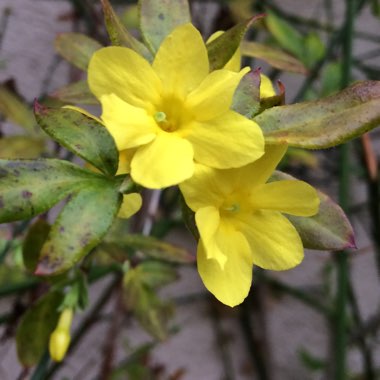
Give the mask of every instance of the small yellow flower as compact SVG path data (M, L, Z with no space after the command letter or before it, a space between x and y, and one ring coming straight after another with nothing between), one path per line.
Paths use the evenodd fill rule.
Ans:
M70 331L73 315L73 310L67 307L61 314L56 328L50 336L49 345L49 350L52 360L59 362L62 361L65 356L69 346L71 338L70 335Z
M132 177L134 181L148 188L160 188L180 183L194 175L194 161L215 168L229 168L242 166L254 161L263 154L264 139L259 126L254 122L230 110L233 94L241 79L248 69L236 72L224 69L210 72L207 50L200 34L191 24L185 24L176 28L162 43L152 65L131 49L120 47L109 47L98 50L93 56L89 65L88 78L90 89L103 105L101 119L113 136L120 151L135 148L130 164Z
M252 264L266 269L283 270L297 266L303 259L303 246L298 233L293 225L282 213L301 216L311 216L317 213L319 206L319 200L316 190L304 182L296 180L285 180L266 183L286 151L286 146L277 145L267 146L265 155L253 163L237 169L217 170L200 165L197 166L194 176L179 186L188 205L195 213L196 222L200 235L197 254L198 271L206 287L222 302L230 306L234 306L242 302L249 292L252 279Z

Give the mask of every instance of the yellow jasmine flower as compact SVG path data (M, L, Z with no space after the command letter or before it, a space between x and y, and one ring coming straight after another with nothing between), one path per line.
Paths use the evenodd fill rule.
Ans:
M65 356L69 346L71 338L70 335L70 330L72 322L73 316L73 309L69 308L64 309L59 318L57 326L50 336L49 345L49 352L51 357L54 361L59 362L63 360Z
M262 99L275 96L276 94L272 83L270 79L264 74L260 73L260 80L261 78L260 87L260 98ZM241 65L241 50L240 45L232 57L223 68L239 73ZM217 31L210 36L207 42L211 42L225 32L221 31Z
M238 169L215 170L198 164L193 177L179 186L188 205L195 213L196 222L200 235L197 253L198 270L205 285L220 301L231 307L241 303L247 295L251 285L253 264L270 270L285 270L297 265L303 260L303 248L301 240L294 226L282 213L301 216L311 216L317 213L319 206L319 200L316 190L306 183L298 180L285 180L266 183L285 153L286 145L266 146L265 156L254 162Z
M134 147L135 151L130 162L131 175L134 181L148 188L160 188L180 183L193 175L195 162L216 168L231 168L245 165L259 158L263 153L264 140L259 126L254 122L229 109L235 89L248 69L236 72L224 69L210 72L207 50L200 34L191 24L185 24L178 27L163 41L152 64L132 50L124 47L109 47L97 50L89 63L88 78L90 89L99 100L102 106L101 119L113 136L120 152Z

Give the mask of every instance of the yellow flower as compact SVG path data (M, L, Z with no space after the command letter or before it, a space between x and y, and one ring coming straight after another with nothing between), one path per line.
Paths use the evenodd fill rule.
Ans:
M188 205L195 213L196 222L200 235L197 254L198 271L206 287L222 302L230 306L234 306L242 302L249 292L252 278L252 264L266 269L283 270L297 266L303 259L303 248L301 240L295 228L282 213L301 216L312 216L318 212L319 200L316 190L304 182L296 180L285 180L266 183L286 151L286 146L267 146L265 155L253 163L237 169L217 170L200 165L197 166L194 176L179 186Z
M275 96L276 94L272 83L270 79L264 74L260 73L261 82L260 83L260 98L262 99ZM231 58L223 68L236 72L240 72L241 62L241 48L239 47ZM225 32L221 31L217 31L210 36L207 42L211 42Z
M65 356L69 346L71 338L70 335L70 331L73 315L73 310L69 308L64 309L59 318L57 326L50 336L49 345L49 349L50 355L53 360L58 362L62 361Z
M225 69L209 72L209 64L207 50L200 34L191 24L185 24L176 28L162 43L152 65L131 49L120 47L109 47L98 50L93 56L89 65L88 78L90 89L103 105L101 119L113 136L120 151L132 148L136 149L131 160L131 175L134 181L148 188L160 188L180 183L194 175L194 161L215 168L230 168L245 165L259 158L263 153L264 140L259 126L254 122L229 109L235 89L248 69L237 73Z

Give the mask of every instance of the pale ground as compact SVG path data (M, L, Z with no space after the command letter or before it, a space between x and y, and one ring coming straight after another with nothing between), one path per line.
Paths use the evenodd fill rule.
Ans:
M71 10L67 1L53 0L49 1L33 0L0 0L0 15L5 7L11 7L12 13L0 52L0 61L4 67L0 72L0 81L14 77L21 94L30 101L41 93L42 83L48 74L54 59L53 41L57 33L69 31L73 28L69 21L59 21L58 16ZM328 349L327 327L319 314L288 297L284 297L280 300L268 299L267 326L272 347L273 380L286 380L323 379L312 375L301 365L297 352L302 347L306 347L314 355L324 357ZM183 380L223 380L222 356L217 345L208 302L201 300L178 306L175 323L181 330L154 351L153 362L165 364L170 372L182 367L187 371ZM379 286L369 239L366 233L367 228L364 217L360 215L352 220L357 233L358 252L352 252L352 273L360 307L364 317L370 316L379 305ZM98 372L99 352L106 329L105 324L101 324L85 339L67 363L65 368L55 379L95 379ZM226 312L220 324L229 338L227 346L235 372L235 380L251 379L249 357L246 353L242 335L233 314ZM307 252L303 263L297 269L275 275L287 283L305 288L311 288L320 282L320 272L329 257L327 253ZM165 290L166 295L175 297L205 292L195 270L183 269L181 281ZM0 380L14 380L19 373L14 346L8 342L0 346ZM308 15L320 14L320 1L316 1L302 2L295 0L281 1L282 8ZM66 64L60 63L54 73L47 89L52 90L67 82L69 71ZM364 15L358 21L359 29L380 33L380 24L368 15ZM136 326L131 326L122 339L132 345L147 339ZM299 76L289 74L282 77L287 89L288 99L295 95ZM355 184L357 190L352 196L352 204L365 199L365 192L359 184ZM350 354L351 369L360 369L361 357L356 351ZM355 47L356 51L365 51L374 47L364 43ZM338 25L342 17L342 13L337 10L335 16ZM317 173L319 177L327 182L325 173ZM183 237L176 235L172 240L183 241ZM380 364L379 354L376 361ZM192 245L191 239L185 238Z

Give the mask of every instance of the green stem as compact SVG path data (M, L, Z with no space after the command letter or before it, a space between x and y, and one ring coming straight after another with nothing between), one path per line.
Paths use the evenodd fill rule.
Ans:
M334 349L335 355L334 380L343 380L347 379L347 319L347 307L349 284L349 265L347 252L342 251L336 256L337 276L336 311L334 322ZM343 58L341 88L345 88L351 82L352 56L352 46L354 26L354 19L357 7L356 0L346 0L346 13L344 27L341 34L342 38ZM349 145L346 144L340 147L340 170L339 193L339 199L343 210L347 210L349 206L349 196L348 192L349 186L349 165Z

